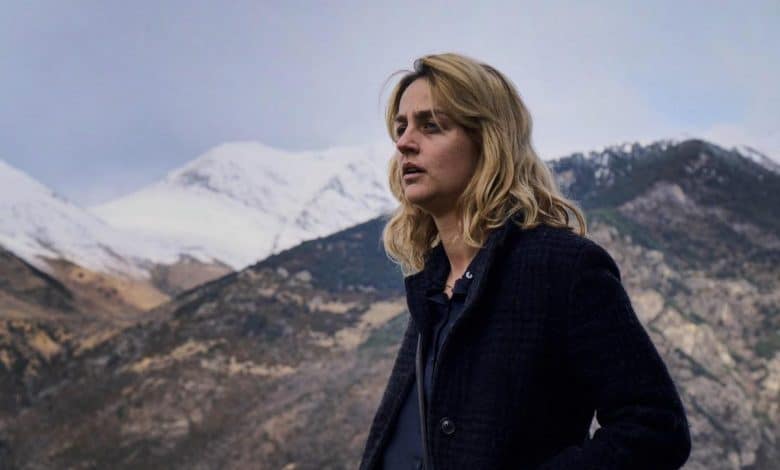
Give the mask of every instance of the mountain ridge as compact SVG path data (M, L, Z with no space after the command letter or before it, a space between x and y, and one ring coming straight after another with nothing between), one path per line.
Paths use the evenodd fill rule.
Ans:
M255 142L230 142L215 147L182 166L169 172L164 178L127 196L87 209L78 207L23 173L4 163L0 167L0 178L6 191L0 212L5 222L0 224L0 244L39 268L48 270L46 259L62 258L91 270L138 278L148 278L156 266L169 266L189 257L203 264L227 264L232 269L239 269L305 240L329 234L392 210L396 203L386 188L386 164L392 151L380 145L332 148L321 151L287 152ZM611 158L642 165L641 157L689 142L705 141L665 139L647 144L624 143L585 153L579 152L549 161L551 167L578 158L599 163L591 185L616 176L605 163ZM705 142L722 154L744 157L777 174L780 167L765 155L747 146L730 150ZM578 190L568 187L564 177L559 180L563 189ZM585 197L582 202L586 208L591 202Z
M187 468L197 465L224 468L354 468L408 319L400 270L385 257L379 238L385 220L380 216L337 233L306 241L228 275L183 292L159 307L144 321L78 349L79 354L59 354L57 374L43 375L27 393L21 412L0 419L0 436L9 459L23 467L140 467ZM720 149L696 142L660 148L644 168L619 157L576 158L552 165L568 196L582 202L591 224L589 235L612 254L621 271L621 278L639 318L667 364L688 413L694 445L687 469L778 470L780 429L780 296L777 285L780 249L771 216L776 212L772 196L753 200L754 213L728 206L730 198L748 182L769 181L771 190L780 188L768 171L744 162L731 165ZM638 169L649 168L654 180L626 187L621 179L636 177ZM739 265L739 269L724 269L722 259Z

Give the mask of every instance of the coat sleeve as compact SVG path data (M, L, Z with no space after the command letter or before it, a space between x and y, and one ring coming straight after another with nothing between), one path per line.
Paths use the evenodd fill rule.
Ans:
M675 469L681 467L690 454L691 444L688 424L680 398L664 363L636 315L620 280L620 273L614 261L602 247L590 241L579 252L568 301L566 340L566 359L574 386L595 406L599 429L581 445L567 448L539 467L544 470L561 469Z

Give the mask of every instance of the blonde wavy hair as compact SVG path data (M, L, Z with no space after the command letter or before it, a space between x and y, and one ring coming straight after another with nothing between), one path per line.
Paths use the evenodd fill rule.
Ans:
M421 57L414 62L413 70L405 73L392 91L386 111L386 125L392 139L396 140L394 120L398 112L401 96L409 85L417 79L427 79L435 108L443 111L473 139L480 151L479 159L475 173L456 203L456 210L459 215L462 239L470 246L478 248L483 245L490 230L500 227L517 212L523 214L519 226L524 229L543 224L572 229L570 212L576 219L580 236L587 232L585 217L577 205L562 195L549 169L536 153L531 144L532 117L512 83L493 67L458 54L446 53ZM391 215L383 230L382 239L387 256L401 266L404 276L422 270L428 253L439 242L439 235L432 216L412 204L405 198L402 183L402 173L398 159L394 157L390 161L388 170L389 186L400 205Z

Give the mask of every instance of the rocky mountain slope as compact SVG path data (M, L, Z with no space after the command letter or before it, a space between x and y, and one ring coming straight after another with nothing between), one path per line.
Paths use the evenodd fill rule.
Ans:
M615 254L636 307L657 344L664 348L692 419L695 446L688 468L778 468L780 460L779 424L780 382L780 230L776 208L780 202L780 174L767 161L752 159L697 139L674 144L662 142L646 147L612 148L588 155L576 155L556 161L552 166L562 186L579 200L602 229L594 232L594 237Z
M326 237L311 240L256 264L185 292L148 314L148 320L100 339L77 345L51 333L48 350L70 343L50 355L35 382L27 385L25 398L0 417L0 459L9 468L272 468L301 469L355 468L408 316L399 270L387 260L378 241L384 220L379 218ZM780 196L780 174L752 160L700 140L608 148L588 155L570 155L551 164L564 189L587 209L592 237L614 255L638 315L666 361L688 411L694 447L686 469L780 469L780 267L780 244L775 216ZM0 366L4 377L18 377L25 365L19 361ZM51 284L53 298L67 305L68 295Z

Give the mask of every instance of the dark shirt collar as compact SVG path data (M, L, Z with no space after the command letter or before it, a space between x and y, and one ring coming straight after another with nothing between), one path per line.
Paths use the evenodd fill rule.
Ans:
M449 273L449 261L444 250L442 242L440 241L432 249L426 261L423 271L408 277L407 280L411 281L419 276L426 287L426 295L436 291L442 291L445 286L446 279ZM510 218L503 226L489 232L485 242L467 269L475 276L481 273L484 269L488 257L487 253L493 250L497 244L501 243L509 230L512 218ZM465 286L466 288L473 281L473 277ZM466 280L465 272L462 279Z
M408 276L404 279L408 305L412 316L420 329L426 329L430 327L429 315L425 315L427 296L443 292L446 279L449 273L449 263L441 241L433 247L427 256L424 269L417 273ZM504 243L508 235L514 228L517 221L522 220L522 214L518 213L508 218L503 225L489 232L486 242L472 261L474 274L468 285L464 285L467 291L465 303L470 302L469 298L478 294L481 289L467 289L473 284L477 287L484 283L484 278L490 269L490 265L495 257L495 253ZM479 282L473 282L480 276Z
M465 299L470 287L482 273L486 259L487 247L487 242L484 247L480 248L472 260L461 278L456 280L453 287L451 296L452 300L462 303ZM439 303L447 304L448 300L446 294L444 294L443 289L430 288L426 293L426 297L430 300Z

